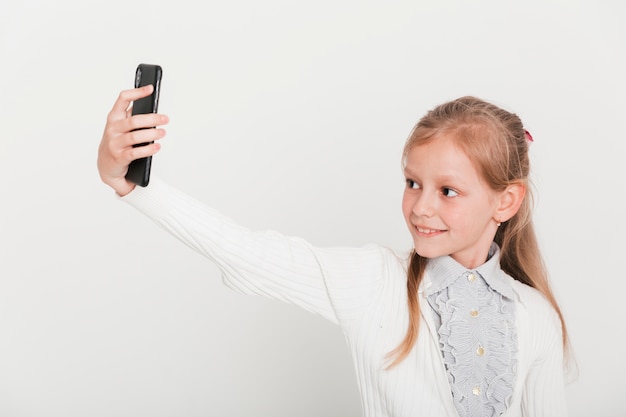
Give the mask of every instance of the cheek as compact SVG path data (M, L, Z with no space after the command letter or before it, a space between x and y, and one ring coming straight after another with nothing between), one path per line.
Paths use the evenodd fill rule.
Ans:
M470 218L465 211L459 208L455 208L448 206L444 205L438 210L438 215L441 220L444 224L450 228L454 229L458 229L460 231L465 230L469 226L470 228L473 221L474 220Z
M484 208L477 211L467 210L469 209L462 210L457 208L455 209L442 210L439 214L445 224L459 236L471 236L482 231L486 226L485 222L487 217L485 214L486 212Z
M406 192L403 194L402 203L402 212L405 219L406 221L409 218L412 212L413 202L409 195L408 196Z

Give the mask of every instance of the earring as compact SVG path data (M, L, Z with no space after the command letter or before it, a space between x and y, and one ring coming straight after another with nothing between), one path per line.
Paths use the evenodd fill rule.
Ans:
M500 227L502 223L500 222L502 221L496 220L497 222L497 227Z

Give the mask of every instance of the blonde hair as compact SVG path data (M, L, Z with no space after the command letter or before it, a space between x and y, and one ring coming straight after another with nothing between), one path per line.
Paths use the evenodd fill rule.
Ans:
M513 183L523 183L528 191L517 213L498 228L494 240L501 249L501 268L515 279L540 291L555 309L561 321L564 351L568 344L567 329L559 306L549 284L547 270L543 261L532 222L532 211L533 197L530 189L529 176L530 167L528 151L529 139L520 118L516 115L475 97L466 96L440 105L428 112L416 125L406 141L402 159L404 166L409 152L414 147L428 143L444 134L454 138L456 144L470 159L486 183L495 191L501 191ZM411 254L407 277L409 324L404 340L389 355L392 367L406 358L417 340L420 324L420 309L418 291L427 261L413 250Z

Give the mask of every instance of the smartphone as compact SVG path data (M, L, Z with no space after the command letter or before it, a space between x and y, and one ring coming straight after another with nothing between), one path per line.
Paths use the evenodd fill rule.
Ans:
M140 114L155 113L158 111L158 106L162 73L162 68L158 65L146 64L142 63L137 66L134 84L136 88L152 84L154 87L153 93L146 97L134 101L132 105L132 115ZM130 164L126 175L126 179L144 188L149 184L152 160L152 156L132 160ZM153 142L147 142L133 146L144 146Z

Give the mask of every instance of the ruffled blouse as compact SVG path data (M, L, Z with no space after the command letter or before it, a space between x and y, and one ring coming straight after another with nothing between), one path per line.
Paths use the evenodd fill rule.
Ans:
M515 320L515 308L514 293L509 281L501 278L498 246L494 243L491 248L489 261L474 270L468 270L448 256L431 259L428 266L428 274L431 280L426 291L427 299L432 309L438 331L440 346L456 409L461 417L499 417L508 409L514 390L518 347Z

